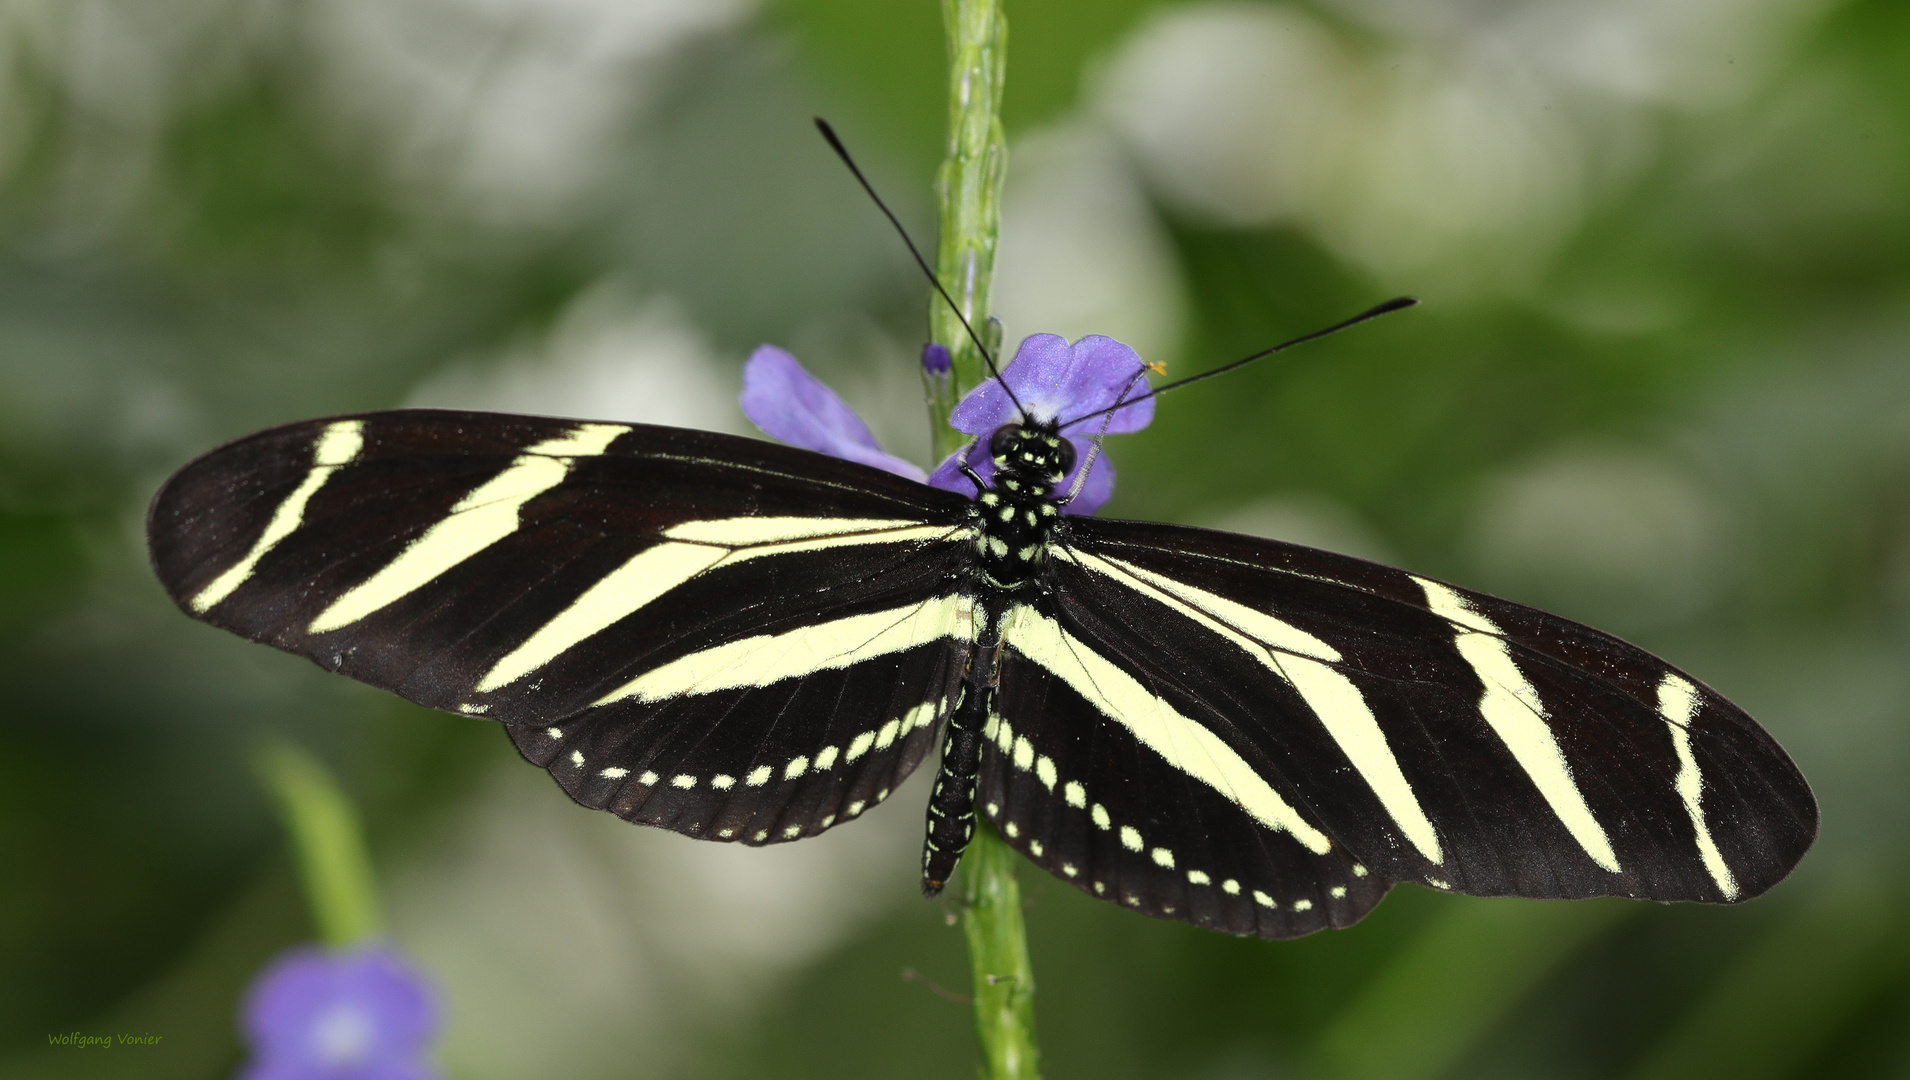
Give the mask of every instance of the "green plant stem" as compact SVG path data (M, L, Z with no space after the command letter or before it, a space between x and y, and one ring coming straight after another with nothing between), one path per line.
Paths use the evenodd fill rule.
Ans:
M999 225L999 201L1006 165L1006 144L999 116L1005 69L1006 23L998 0L943 0L943 11L949 46L950 112L947 156L937 176L939 215L938 276L962 313L995 352L999 347L989 323L989 302ZM971 960L974 1007L985 1080L1035 1080L1039 1072L1033 1022L1034 983L1016 874L1018 856L983 821L960 863L961 918ZM981 354L956 315L939 296L931 297L930 336L950 350L953 367L947 378L926 378L934 455L937 460L958 449L966 437L948 425L949 412L962 396L989 375Z
M982 1076L989 1080L1034 1080L1038 1075L1038 1056L1033 1023L1034 978L1029 954L1016 868L1019 856L999 838L992 826L982 821L961 863L962 923L970 955L975 1016L984 1057Z
M269 790L276 796L293 843L302 884L321 940L333 948L349 948L378 934L381 921L372 871L356 810L321 763L303 750L285 743L266 747L257 758L257 769Z
M949 59L949 125L946 157L935 181L939 206L938 277L970 323L986 338L993 270L999 226L999 200L1007 159L1006 141L999 117L1005 71L1006 23L999 0L942 0ZM950 428L946 420L955 403L988 375L981 354L956 316L938 296L931 298L930 337L950 349L953 366L947 380L927 379L934 460L938 460L957 449L966 437Z

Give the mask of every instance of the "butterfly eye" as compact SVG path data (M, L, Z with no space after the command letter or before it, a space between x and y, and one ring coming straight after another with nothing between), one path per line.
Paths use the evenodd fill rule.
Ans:
M1064 476L1071 471L1075 463L1076 457L1073 445L1064 438L1059 444L1056 450L1056 457L1057 471Z
M1018 439L1018 427L1012 424L1000 426L990 438L990 452L992 457L1004 457L1011 453Z

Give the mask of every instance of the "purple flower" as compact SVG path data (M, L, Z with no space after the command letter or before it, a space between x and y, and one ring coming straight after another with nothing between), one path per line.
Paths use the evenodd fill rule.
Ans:
M762 345L749 358L744 367L744 382L740 403L745 415L768 435L790 445L865 464L918 481L926 475L917 465L882 451L871 431L831 389L806 371L790 353L771 345Z
M786 351L767 345L758 348L746 362L741 403L744 413L766 433L784 443L863 463L917 480L925 479L920 468L882 451L866 425L825 385L813 377ZM1111 338L1089 335L1070 345L1060 336L1043 334L1027 338L1002 374L1032 420L1073 420L1146 393L1145 368L1135 351ZM978 443L944 461L926 481L935 486L972 496L974 484L962 474L959 463L963 452L984 481L992 478L993 464L985 451L974 452L999 427L1022 418L1000 384L990 379L969 393L953 410L950 423L958 430L977 437ZM1076 451L1076 465L1057 490L1064 495L1073 489L1096 435L1134 432L1152 422L1154 402L1147 397L1112 413L1068 428L1063 433ZM1069 514L1091 514L1112 496L1114 468L1100 455L1079 493L1064 509ZM923 351L924 368L934 374L937 362L946 363L947 350L933 344Z
M1039 334L1027 337L1001 375L1032 420L1066 421L1117 405L1118 401L1146 394L1145 368L1135 350L1111 338L1092 334L1072 344L1057 335ZM990 379L969 393L954 409L949 421L958 430L977 437L977 442L941 463L928 480L932 486L973 494L973 484L959 470L962 455L984 480L991 480L994 466L985 449L977 451L1000 426L1018 421L1020 414L1000 383ZM1104 417L1077 424L1062 433L1075 449L1076 465L1056 491L1064 495L1073 490L1082 467L1088 463L1092 439L1104 429L1107 434L1131 433L1145 427L1153 419L1154 401L1145 397ZM1063 508L1068 514L1091 514L1112 496L1115 471L1104 454L1095 458L1089 476L1074 499Z
M946 376L952 368L952 357L947 347L939 343L932 342L924 346L921 361L924 370L932 376Z
M242 1027L253 1054L239 1080L435 1080L440 1074L430 1059L430 1047L440 1026L440 1009L429 983L390 946L376 943L339 952L309 946L293 949L277 957L254 982L242 1007Z

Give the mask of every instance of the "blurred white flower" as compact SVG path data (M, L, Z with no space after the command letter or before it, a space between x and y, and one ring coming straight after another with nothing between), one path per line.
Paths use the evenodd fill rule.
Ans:
M624 284L610 280L582 293L542 336L520 343L499 359L457 361L423 381L407 398L408 406L500 411L638 422L735 432L746 431L737 410L732 378L718 373L710 346L667 296L638 300Z
M1698 4L1605 3L1541 0L1493 4L1342 0L1342 8L1380 33L1366 36L1333 27L1300 9L1227 2L1177 7L1142 26L1115 55L1098 86L1096 109L1124 137L1157 190L1180 209L1228 226L1295 224L1396 289L1521 291L1579 225L1597 193L1651 161L1653 109L1712 109L1739 99L1766 72L1780 31L1815 9L1820 0L1708 0Z
M1022 137L1011 149L993 294L996 314L1005 323L1007 348L1027 334L1052 333L1074 340L1090 334L1107 335L1130 346L1149 362L1165 362L1177 358L1183 313L1177 258L1118 145L1093 121L1078 121Z
M753 0L330 0L313 9L337 100L391 138L399 170L435 193L448 187L480 211L505 220L532 219L564 209L600 176L620 142L615 127L641 102L656 64L699 36L734 27L753 11Z
M1611 629L1629 630L1692 616L1713 600L1728 577L1735 553L1724 507L1697 477L1667 458L1637 448L1589 443L1564 446L1486 482L1472 529L1471 550L1489 585L1524 601L1555 608Z

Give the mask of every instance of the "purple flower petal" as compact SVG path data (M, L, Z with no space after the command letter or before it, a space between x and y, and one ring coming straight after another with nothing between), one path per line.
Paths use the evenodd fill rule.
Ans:
M757 348L745 364L741 406L746 416L768 435L787 444L868 465L918 481L924 479L923 471L913 463L883 452L871 431L831 389L813 376L788 352L768 344Z
M1146 393L1145 370L1137 353L1126 345L1106 336L1090 335L1070 345L1058 335L1040 334L1027 337L1001 375L1033 419L1067 421L1115 405L1122 397L1132 398ZM1020 419L1013 402L1000 384L990 379L964 398L951 413L950 422L957 430L986 439L999 426ZM1153 419L1154 399L1144 398L1113 413L1105 432L1110 434L1129 433L1145 427ZM1100 418L1069 427L1067 434L1074 440L1087 440L1102 430Z
M1065 421L1096 412L1147 392L1145 369L1135 351L1112 338L1088 335L1071 345L1057 335L1042 334L1027 337L1002 375L1032 419ZM966 396L951 413L951 426L980 440L968 448L970 464L985 481L992 482L993 465L986 452L977 449L1000 426L1018 421L1021 415L1000 383L990 379ZM1076 465L1055 492L1064 496L1072 489L1097 435L1127 433L1146 427L1153 417L1154 401L1146 397L1105 417L1089 420L1062 431L1075 450ZM1063 510L1070 515L1094 514L1112 495L1115 471L1104 453L1097 458L1085 484ZM974 484L961 473L956 455L940 463L929 479L930 485L973 496Z
M262 972L249 990L242 1009L242 1027L253 1054L239 1080L435 1080L440 1074L430 1060L430 1048L442 1020L436 998L426 980L388 945L374 944L345 952L303 946L280 955Z

